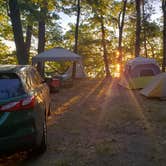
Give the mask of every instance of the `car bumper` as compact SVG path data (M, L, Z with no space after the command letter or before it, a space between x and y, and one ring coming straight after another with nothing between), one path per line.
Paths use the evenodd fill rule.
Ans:
M35 143L36 138L36 134L29 134L31 135L26 135L19 137L12 136L4 138L0 138L0 154L3 154L9 152L13 152L21 150L23 150L33 147L33 146Z
M25 115L21 115L20 113L16 113L14 114L16 115L11 115L15 113L11 113L8 117L9 120L5 123L2 125L0 125L0 154L2 154L6 152L12 152L32 147L35 143L36 139L37 131L35 123L35 118L33 118L32 110L28 117L28 112L24 113L26 112L22 113ZM17 119L15 118L17 115Z

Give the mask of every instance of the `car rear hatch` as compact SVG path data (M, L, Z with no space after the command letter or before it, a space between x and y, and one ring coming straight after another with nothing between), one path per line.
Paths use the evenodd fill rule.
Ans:
M16 113L19 105L21 101L25 99L27 96L22 85L20 78L14 73L0 73L0 137L3 137L11 132L8 131L13 130L15 123L19 117L18 113Z

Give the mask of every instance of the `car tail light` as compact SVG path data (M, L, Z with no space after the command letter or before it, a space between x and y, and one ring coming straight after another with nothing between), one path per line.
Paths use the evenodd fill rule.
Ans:
M0 111L6 112L17 111L24 109L28 109L33 107L35 103L35 97L33 96L29 97L28 97L22 100L14 102L11 102L4 105L0 106Z
M21 106L24 108L30 108L34 106L35 102L35 97L33 96L29 96L31 97L28 97L23 100L22 99Z
M9 110L7 111L14 110L12 111L19 109L20 105L20 104L19 100L18 102L12 102L4 105L0 107L0 110L2 111L6 111Z

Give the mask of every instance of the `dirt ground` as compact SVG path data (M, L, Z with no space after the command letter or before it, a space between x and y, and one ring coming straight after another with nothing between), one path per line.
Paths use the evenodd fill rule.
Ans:
M46 153L38 157L28 156L26 152L18 153L0 159L0 165L47 166L166 166L166 101L161 101L157 99L148 99L142 96L136 91L132 91L118 86L118 80L103 80L78 80L72 88L63 89L58 93L52 94L52 115L49 119L48 124L48 149Z

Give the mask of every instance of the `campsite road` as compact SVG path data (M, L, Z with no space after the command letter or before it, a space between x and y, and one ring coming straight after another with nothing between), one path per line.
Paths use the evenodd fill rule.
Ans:
M58 93L52 95L52 115L48 123L48 149L46 153L39 157L28 157L26 153L17 153L11 156L0 158L1 165L5 165L50 166L165 166L166 160L165 156L166 152L166 111L165 109L166 101L151 100L139 95L138 91L133 91L125 89L117 85L117 80L111 80L113 81L107 80L78 80L72 88L68 89L63 89Z

